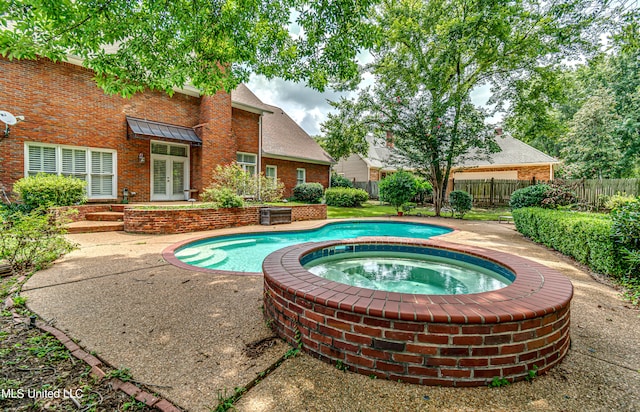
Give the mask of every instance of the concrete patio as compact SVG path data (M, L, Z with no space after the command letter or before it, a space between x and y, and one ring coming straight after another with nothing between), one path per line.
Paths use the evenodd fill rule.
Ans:
M161 251L171 244L191 238L251 231L291 230L319 226L324 222L313 221L274 226L256 226L179 235L136 235L119 232L69 235L80 247L48 269L35 274L22 289L29 308L76 339L81 346L112 366L130 368L134 378L185 410L204 411L216 406L219 393L230 395L234 388L246 385L281 357L290 348L279 340L264 340L272 335L262 316L262 277L200 273L172 266L162 259ZM544 376L500 388L440 388L377 380L343 371L305 355L286 360L271 374L244 395L235 407L241 411L266 411L481 410L485 411L542 410L640 410L640 312L622 300L614 289L596 281L583 268L559 254L526 240L508 224L428 218L404 218L453 227L459 230L444 237L448 241L504 251L528 258L557 269L574 283L575 293L572 305L571 348L563 363Z

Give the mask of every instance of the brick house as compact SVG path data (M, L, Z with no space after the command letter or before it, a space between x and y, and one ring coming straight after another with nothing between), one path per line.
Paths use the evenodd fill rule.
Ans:
M483 159L465 160L454 165L451 171L451 179L462 180L483 180L487 179L524 180L553 180L554 174L554 165L559 163L558 160L509 135L499 132L495 142L500 146L501 152L492 154L489 159ZM392 159L393 157L391 147L370 141L368 156L354 154L345 159L341 160L333 167L336 172L352 180L359 181L378 181L397 170ZM449 184L449 188L453 186Z
M260 170L283 181L288 196L298 182L318 182L328 187L332 160L306 133L289 133L298 126L279 109L271 106L236 100L223 91L211 96L201 96L197 89L189 87L176 91L171 97L164 93L151 91L135 95L129 99L107 95L95 84L92 71L82 67L80 61L71 58L66 62L55 63L47 59L11 61L0 57L0 109L25 117L25 121L11 127L9 136L0 135L0 188L10 193L15 182L20 178L42 172L77 176L87 181L87 192L90 202L116 202L122 200L124 191L135 194L130 200L137 202L184 200L186 196L195 195L210 184L212 172L216 165L237 162L246 170L255 173ZM281 118L294 124L281 125L287 121L268 122L267 118ZM263 132L270 123L269 133Z

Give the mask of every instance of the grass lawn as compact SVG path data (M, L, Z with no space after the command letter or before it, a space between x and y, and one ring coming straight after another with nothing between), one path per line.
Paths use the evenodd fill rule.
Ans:
M396 215L396 211L394 207L385 204L381 204L377 201L370 201L365 203L362 207L356 208L348 208L329 206L327 208L328 218L347 218L370 217ZM511 216L509 208L493 208L489 209L479 208L474 208L464 216L464 220L498 221L499 216ZM432 208L428 207L425 208L419 207L404 215L412 216L418 215L425 216L434 216L435 214ZM451 217L451 212L442 212L442 217Z

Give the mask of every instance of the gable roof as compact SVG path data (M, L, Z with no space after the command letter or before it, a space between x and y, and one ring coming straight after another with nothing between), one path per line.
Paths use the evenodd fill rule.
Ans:
M540 151L522 141L518 140L507 134L504 134L500 136L496 136L495 141L501 149L501 151L490 155L489 159L467 159L454 165L454 168L463 168L489 166L511 165L552 164L559 163L559 160Z
M335 163L334 159L323 150L316 141L309 136L300 126L279 107L265 104L242 83L231 94L232 102L259 108L264 110L262 121L262 136L263 140L262 149L263 156L291 160L297 160L315 163L328 164Z
M495 137L495 141L502 151L490 155L488 159L465 159L462 161L454 164L453 169L461 169L483 167L509 166L543 164L554 164L559 163L559 160L542 152L527 144L507 134ZM374 141L373 138L367 137L369 148L367 157L361 156L363 160L371 167L391 171L396 170L389 160L393 156L401 156L393 153L386 145L382 146Z

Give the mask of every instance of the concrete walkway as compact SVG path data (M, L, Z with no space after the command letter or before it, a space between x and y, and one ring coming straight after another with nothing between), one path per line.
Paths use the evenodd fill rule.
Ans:
M130 368L135 379L186 410L203 411L216 406L219 394L230 395L234 387L244 386L281 357L289 348L280 341L269 339L272 335L262 316L262 277L217 275L181 269L164 262L161 251L171 244L190 238L248 231L292 230L318 226L323 222L297 222L289 225L222 230L183 235L154 236L126 234L121 232L69 235L80 247L47 270L36 273L22 289L29 308L78 340L79 344L113 366ZM343 371L304 355L288 360L246 394L235 406L239 411L323 411L432 410L541 411L640 410L640 312L621 300L615 290L596 281L569 259L526 240L508 224L459 221L451 219L415 218L420 221L453 227L460 230L446 236L446 240L510 252L553 267L570 278L575 288L572 310L572 348L562 364L545 376L501 388L456 389L427 387L377 380Z

